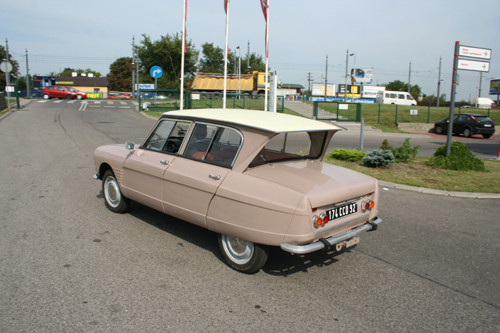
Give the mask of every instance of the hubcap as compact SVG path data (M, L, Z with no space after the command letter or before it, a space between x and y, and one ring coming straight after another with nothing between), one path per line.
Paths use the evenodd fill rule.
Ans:
M253 254L254 250L254 246L252 242L245 241L235 237L231 237L223 235L222 237L222 241L224 249L230 260L237 264L241 265L245 264L249 262Z
M120 204L121 196L120 191L118 185L116 181L113 177L108 177L105 182L104 191L104 193L106 200L111 207L115 208Z

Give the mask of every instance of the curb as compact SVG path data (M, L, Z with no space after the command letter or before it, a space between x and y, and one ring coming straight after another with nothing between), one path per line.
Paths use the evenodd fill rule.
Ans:
M462 198L481 199L500 199L500 194L494 193L483 193L463 192L449 191L418 187L381 181L379 181L379 185L386 188L400 189L410 191L421 193L452 197Z

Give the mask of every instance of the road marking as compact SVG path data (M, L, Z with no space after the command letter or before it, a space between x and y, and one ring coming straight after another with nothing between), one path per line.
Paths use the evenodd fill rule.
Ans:
M55 100L54 103L57 104L55 103L60 103L63 101L61 100Z
M112 101L107 101L107 104L112 105L115 103Z
M86 102L82 102L80 107L79 110L80 111L85 111L88 105L88 103Z

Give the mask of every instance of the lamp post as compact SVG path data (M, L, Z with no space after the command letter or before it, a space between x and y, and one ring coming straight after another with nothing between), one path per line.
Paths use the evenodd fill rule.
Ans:
M348 68L348 62L349 56L353 56L356 54L354 53L349 54L349 50L347 48L346 55L346 60L345 77L344 95L344 103L346 102L347 96L347 86Z

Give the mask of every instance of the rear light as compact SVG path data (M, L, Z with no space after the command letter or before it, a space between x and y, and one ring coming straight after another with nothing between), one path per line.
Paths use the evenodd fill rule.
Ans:
M375 202L373 200L369 200L367 201L363 201L361 205L361 208L363 212L373 209L375 206Z
M313 224L315 228L317 228L321 226L323 226L329 222L329 218L325 213L324 215L323 213L318 216L316 214L313 218Z

